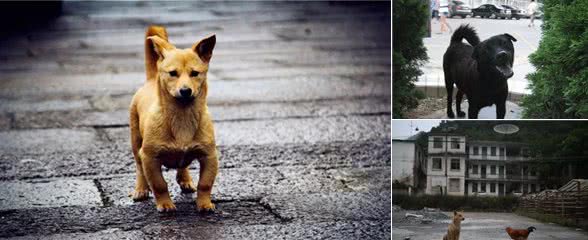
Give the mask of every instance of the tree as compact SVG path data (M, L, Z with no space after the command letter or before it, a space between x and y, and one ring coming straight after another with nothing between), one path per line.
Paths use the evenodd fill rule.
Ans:
M524 116L528 118L588 118L588 0L544 0L544 12L543 37L537 51L530 55L530 62L537 68L536 72L527 75L532 93L523 99Z
M429 1L417 0L394 0L393 3L393 90L393 118L402 118L405 111L414 108L418 105L418 99L424 95L416 90L414 83L423 72L419 69L428 59L422 39L426 34L427 28L427 22L429 15Z

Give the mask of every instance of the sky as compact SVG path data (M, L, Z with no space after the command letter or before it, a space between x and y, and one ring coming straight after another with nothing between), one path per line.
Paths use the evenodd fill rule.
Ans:
M441 120L392 120L392 139L405 139L417 133L418 132L414 130L417 128L421 131L427 132L433 127L438 126ZM412 128L410 127L412 123Z

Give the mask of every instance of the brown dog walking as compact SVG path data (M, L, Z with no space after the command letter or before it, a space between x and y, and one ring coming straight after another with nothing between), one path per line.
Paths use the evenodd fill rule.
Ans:
M167 185L162 175L161 166L178 169L176 179L183 192L197 192L196 206L198 210L214 210L215 206L211 201L211 192L218 169L218 159L213 124L207 106L207 94L208 90L207 73L216 39L214 35L205 38L186 49L178 49L168 42L166 28L151 25L146 31L145 50L147 81L134 95L130 108L130 124L132 148L136 164L136 183L132 198L136 201L147 199L150 191L154 193L157 209L161 212L175 211L175 206L170 197ZM197 187L195 187L187 167L195 158L200 162L200 175Z

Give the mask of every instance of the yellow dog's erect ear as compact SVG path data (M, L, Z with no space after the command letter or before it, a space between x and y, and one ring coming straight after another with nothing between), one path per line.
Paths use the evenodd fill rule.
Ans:
M163 57L162 51L165 47L169 47L167 41L168 38L166 29L161 26L152 25L147 28L145 35L145 61L147 77L148 80L156 78L157 72L157 61ZM159 44L154 44L157 42Z
M171 50L175 47L167 41L158 36L149 36L151 37L147 37L147 40L151 41L153 48L160 58L163 58L164 56L164 51Z
M208 63L209 63L212 56L212 53L216 43L216 38L215 34L212 34L196 43L192 46L192 50L198 55L203 62Z

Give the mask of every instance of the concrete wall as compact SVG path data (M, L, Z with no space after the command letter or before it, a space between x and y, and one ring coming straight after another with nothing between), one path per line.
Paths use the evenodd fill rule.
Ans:
M392 141L392 173L393 181L397 180L400 182L405 183L412 186L415 186L415 182L413 176L413 169L415 165L415 142L408 142Z

